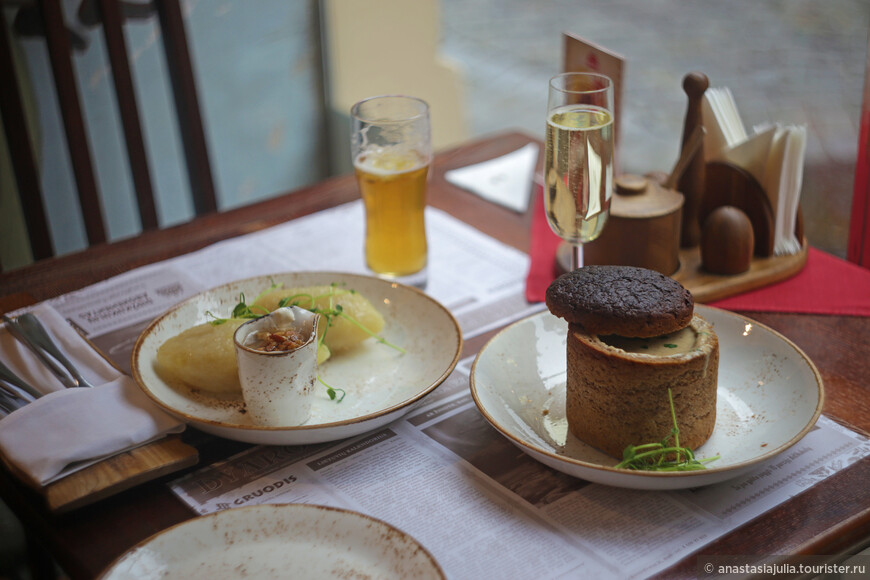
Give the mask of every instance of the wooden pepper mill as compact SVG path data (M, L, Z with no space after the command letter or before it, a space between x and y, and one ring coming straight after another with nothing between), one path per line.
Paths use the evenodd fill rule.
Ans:
M692 248L699 245L701 236L699 218L699 212L705 188L705 158L703 142L697 148L691 160L677 183L677 190L683 194L684 200L682 215L680 245L684 248ZM709 85L709 79L702 73L694 72L684 76L683 88L688 98L688 105L682 138L682 147L686 148L697 127L703 127L702 110L702 99Z

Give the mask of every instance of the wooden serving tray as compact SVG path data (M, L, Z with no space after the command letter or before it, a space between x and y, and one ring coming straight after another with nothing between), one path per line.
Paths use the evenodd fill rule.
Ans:
M798 273L805 266L808 256L808 244L806 238L802 238L802 247L800 252L792 255L764 257L753 257L749 270L738 275L720 275L707 272L701 266L700 247L679 250L679 268L671 276L689 290L697 303L707 303L734 295L766 286L786 279ZM560 243L556 256L557 263L561 272L565 272L570 259L570 247L564 243Z
M801 252L792 255L764 257L754 257L747 272L735 275L720 275L707 272L701 268L700 247L680 250L680 266L672 276L691 292L696 302L707 303L778 282L797 274L805 266L808 255L808 243L804 237Z

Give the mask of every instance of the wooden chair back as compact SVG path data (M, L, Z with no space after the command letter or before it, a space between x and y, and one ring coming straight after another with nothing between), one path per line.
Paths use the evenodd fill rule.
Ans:
M89 245L95 245L107 241L105 218L103 214L97 180L72 62L72 44L70 31L65 23L60 0L36 0L32 5L24 5L44 33L79 201ZM195 215L217 211L216 196L188 43L179 0L154 0L150 3L157 12L182 141ZM101 24L110 61L113 81L142 229L149 230L159 228L150 168L146 152L140 115L124 33L124 8L152 10L149 5L124 3L120 0L85 0L94 19ZM0 87L0 110L14 168L15 178L34 259L44 259L54 256L40 183L40 176L25 118L22 95L12 56L12 39L0 10Z

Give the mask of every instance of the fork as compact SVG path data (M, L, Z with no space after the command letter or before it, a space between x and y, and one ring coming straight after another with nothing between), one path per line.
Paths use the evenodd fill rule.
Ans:
M55 375L67 388L86 387L94 386L87 381L73 364L56 345L46 329L38 319L32 313L25 313L13 319L4 314L2 318L11 334L29 348Z

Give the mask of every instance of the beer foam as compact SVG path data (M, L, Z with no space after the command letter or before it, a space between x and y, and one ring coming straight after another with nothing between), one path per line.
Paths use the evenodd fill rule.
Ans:
M415 150L402 149L402 150L379 148L360 153L354 161L355 168L377 175L392 175L410 172L425 167L429 161L425 157Z

